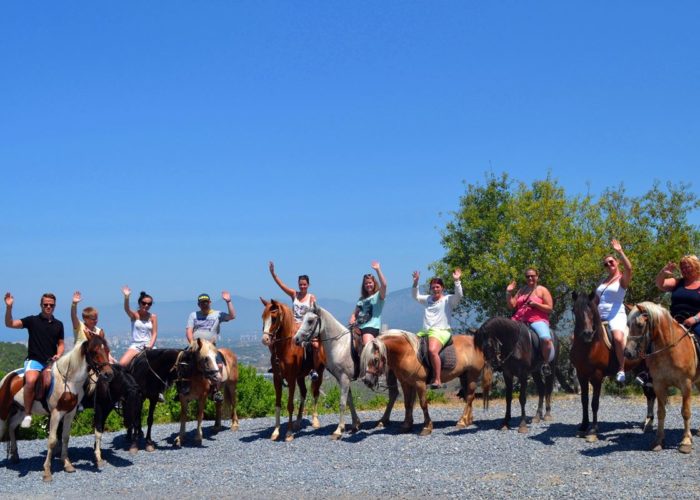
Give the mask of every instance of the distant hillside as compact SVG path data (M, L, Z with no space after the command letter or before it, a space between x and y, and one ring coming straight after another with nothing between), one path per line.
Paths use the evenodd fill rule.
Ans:
M22 365L27 354L27 347L21 344L5 342L0 342L0 372L5 373L20 367Z

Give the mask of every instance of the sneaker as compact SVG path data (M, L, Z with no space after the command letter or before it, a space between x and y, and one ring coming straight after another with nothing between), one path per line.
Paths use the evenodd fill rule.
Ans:
M223 402L224 398L223 393L219 390L220 391L216 391L213 395L213 400L216 402Z
M435 382L429 384L429 388L434 390L446 388L446 384L439 383Z
M318 372L317 374L316 370L311 370L309 374L310 378L312 381L316 381L319 377Z
M79 404L77 408L76 413L79 413L84 411L84 406L81 404Z
M541 367L541 373L543 377L547 377L551 376L552 372L549 363L543 363Z
M619 383L624 383L626 379L624 371L620 371L616 374L615 381Z
M32 416L30 415L26 415L23 419L20 425L22 429L23 428L30 428L32 423Z
M162 392L158 394L158 402L163 403L165 402L165 398Z

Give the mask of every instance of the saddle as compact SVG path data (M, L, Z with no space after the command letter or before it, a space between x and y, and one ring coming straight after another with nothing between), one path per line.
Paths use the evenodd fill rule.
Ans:
M7 420L14 402L15 395L24 387L24 369L20 368L8 374L4 384L0 389L0 401L2 402L0 410L0 419ZM48 406L48 399L52 393L54 384L53 375L47 388L44 383L44 378L42 373L37 379L34 386L34 397L33 401L38 401L47 413L51 413ZM71 407L66 410L62 407L58 408L63 411L68 411L73 408ZM75 397L76 403L77 405L77 397ZM66 402L62 406L66 407Z
M613 343L612 345L613 340L612 331L609 326L609 322L607 321L603 321L602 324L603 330L604 336L603 334L603 339L606 346L609 350L613 350Z
M452 337L451 335L449 340L442 348L439 353L441 364L443 370L451 370L455 368L457 359ZM434 374L432 365L429 356L428 341L429 337L420 337L419 340L418 359L425 368L427 372L427 380L430 381L434 379Z

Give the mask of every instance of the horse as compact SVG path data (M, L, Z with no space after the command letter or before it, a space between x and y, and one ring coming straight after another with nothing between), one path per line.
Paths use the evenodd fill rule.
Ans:
M513 388L513 380L516 376L520 382L519 399L521 410L521 418L517 432L528 433L525 407L527 396L528 375L531 374L538 390L539 399L537 411L533 419L534 423L551 420L551 398L554 382L554 367L549 375L543 377L540 371L543 360L533 345L535 333L526 324L503 317L494 317L482 324L475 335L475 341L482 349L488 362L497 370L502 370L505 384L506 396L506 411L504 420L501 428L505 430L509 429ZM554 347L554 358L552 362L552 367L556 366L559 349L559 345L556 335L552 335ZM546 411L543 415L543 403L546 399Z
M327 311L315 304L305 313L300 327L294 337L294 341L298 345L310 342L313 338L318 338L322 344L326 355L326 368L337 380L340 386L339 419L339 425L330 437L334 440L341 438L345 427L344 417L346 404L350 407L353 432L359 431L361 423L354 406L350 385L355 371L355 367L351 350L352 335L351 331L339 322Z
M109 381L112 377L112 369L108 360L108 346L102 337L87 333L85 341L76 343L72 350L57 360L51 367L52 381L46 400L47 410L41 402L35 399L32 406L32 414L49 414L50 418L47 453L43 468L43 480L47 482L52 480L51 463L53 451L58 441L57 436L58 425L63 420L63 429L61 458L65 472L72 473L76 470L68 456L68 445L70 430L77 408L77 404L83 396L83 385L90 371L96 372L101 380ZM9 433L10 442L8 452L11 462L15 463L19 461L15 430L25 415L23 403L23 377L19 374L20 370L16 370L6 375L0 382L0 436L4 436L6 429Z
M176 381L181 408L180 415L180 431L174 442L175 447L180 447L184 443L189 401L194 400L198 401L197 424L195 439L196 444L202 444L202 423L206 401L212 389L212 384L223 382L222 388L224 395L223 405L231 409L232 431L238 430L239 426L236 410L238 371L236 355L228 349L223 348L217 349L215 344L201 338L192 340L189 348L182 352L178 359L177 366L178 377ZM216 401L215 431L221 430L222 401ZM217 362L217 351L225 361L223 370L224 376L220 373Z
M691 332L686 329L673 318L666 308L651 302L642 302L633 307L628 317L628 324L630 331L625 349L625 357L632 359L644 359L651 376L654 391L658 399L657 412L658 420L656 436L651 448L652 451L659 451L663 448L665 434L664 430L668 387L673 386L679 388L682 394L682 415L684 422L684 434L678 450L682 453L690 453L692 449L692 435L690 429L691 405L691 390L693 384L700 390L700 370L698 370L698 358Z
M433 424L428 411L427 388L428 371L418 358L419 343L415 334L400 330L389 330L371 341L364 347L361 357L361 379L368 387L375 389L381 375L388 375L390 371L400 381L404 395L405 417L401 427L402 432L410 432L413 425L413 411L416 393L424 416L424 423L419 435L426 436L432 433ZM456 428L465 428L473 424L472 404L475 397L478 378L481 374L485 410L487 408L492 374L491 368L485 361L482 350L475 345L474 337L470 335L454 335L452 339L456 356L455 366L445 370L444 364L440 379L446 382L458 377L464 394L465 404L463 414L456 424ZM398 394L398 390L395 383L389 385L390 398L384 414L377 425L381 427L388 425L391 410Z
M598 310L595 294L586 295L574 292L573 297L574 334L570 354L570 360L576 371L581 390L582 420L577 433L578 437L585 437L587 442L597 442L598 424L597 416L599 405L599 399L603 380L606 376L613 377L620 369L611 343L606 341L606 334ZM644 393L647 399L647 413L643 426L644 432L651 432L653 425L653 408L655 397L652 388L644 387ZM593 390L593 397L590 405L593 419L592 424L589 420L589 382ZM626 372L640 363L627 359L623 368Z
M134 454L138 452L138 439L144 435L141 426L141 417L144 399L149 399L149 408L147 420L147 432L145 438L146 443L145 450L149 452L155 451L155 444L152 439L151 434L154 417L154 413L158 400L159 394L163 394L176 378L177 374L175 365L179 355L182 351L178 349L148 349L143 351L133 359L128 368L129 373L133 376L140 388L142 397L137 424L138 432L127 428L127 440L131 442L130 453Z
M142 398L139 386L130 373L123 367L118 364L111 364L113 378L109 381L101 379L94 381L89 380L85 382L82 404L83 408L94 408L94 414L95 442L94 446L95 456L95 462L98 468L104 465L101 450L101 446L105 423L110 413L114 408L116 403L120 403L125 428L127 429L127 435L133 436L132 446L136 446L134 442L137 438L140 425Z
M267 301L260 297L264 307L262 315L263 327L262 343L269 348L271 356L271 364L273 372L273 382L275 390L275 426L270 439L274 441L279 438L280 428L281 400L284 380L288 387L287 409L289 417L285 441L292 441L294 437L294 432L300 430L307 392L305 378L313 368L313 361L312 356L305 356L305 349L294 343L293 339L296 329L291 309L284 304L273 299ZM320 428L317 409L324 366L318 368L318 378L310 383L313 397L313 403L311 423L314 429ZM299 387L300 395L299 407L296 421L292 423L294 412L294 400L295 384ZM321 352L322 358L325 353Z

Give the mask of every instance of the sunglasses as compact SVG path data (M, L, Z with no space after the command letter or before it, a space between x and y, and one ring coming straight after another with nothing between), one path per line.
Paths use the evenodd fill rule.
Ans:
M154 303L152 302L147 302L143 301L145 302L141 302L141 305L145 306L149 306L149 307Z
M202 300L204 301L200 301L197 303L202 304L208 304L211 302L208 300Z
M55 308L55 304L44 303L40 305L45 308Z
M535 278L538 276L536 275L532 274L534 275L525 275L526 278Z
M604 267L608 267L614 264L614 260L608 260L603 263Z

